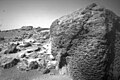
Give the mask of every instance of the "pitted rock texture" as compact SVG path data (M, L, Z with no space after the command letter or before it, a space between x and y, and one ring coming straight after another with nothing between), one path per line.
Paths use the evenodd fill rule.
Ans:
M107 9L102 7L95 3L92 4L83 9L78 10L68 15L66 15L58 19L53 22L50 29L51 37L52 49L52 53L56 58L59 62L59 68L62 68L65 64L66 66L67 64L70 75L73 79L74 80L119 80L120 76L120 18L115 14L111 11Z

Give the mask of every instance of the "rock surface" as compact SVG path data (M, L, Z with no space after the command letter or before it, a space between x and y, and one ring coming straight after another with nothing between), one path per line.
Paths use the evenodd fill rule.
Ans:
M94 3L85 8L74 12L72 14L66 15L54 21L51 26L50 30L52 47L52 54L55 56L59 63L58 66L60 69L66 65L67 65L68 69L68 73L71 73L69 74L73 79L74 80L119 80L120 78L120 27L120 18L115 14L111 11L100 6Z

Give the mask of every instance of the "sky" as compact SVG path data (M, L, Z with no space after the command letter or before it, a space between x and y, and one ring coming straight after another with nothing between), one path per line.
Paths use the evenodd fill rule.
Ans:
M50 27L50 26L54 20L61 17L62 16L71 13L76 10L84 7L94 2L96 2L102 5L116 13L116 14L120 16L120 0L0 0L0 30L6 30L19 28L23 26L27 26L42 27Z

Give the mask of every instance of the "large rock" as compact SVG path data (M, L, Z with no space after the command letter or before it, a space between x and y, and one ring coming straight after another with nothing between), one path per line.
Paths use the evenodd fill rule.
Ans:
M0 66L4 68L4 69L8 69L13 67L17 65L17 64L20 60L15 58L11 58L13 57L9 58L6 57L0 60Z
M72 13L73 14L66 15L54 21L51 26L50 30L52 45L52 54L55 56L59 63L58 67L61 68L66 65L68 66L68 72L70 72L70 76L74 79L72 80L118 80L120 76L120 30L120 20L118 16L117 16L111 11L102 7L98 6L98 5L94 3L90 5L83 9L78 10Z

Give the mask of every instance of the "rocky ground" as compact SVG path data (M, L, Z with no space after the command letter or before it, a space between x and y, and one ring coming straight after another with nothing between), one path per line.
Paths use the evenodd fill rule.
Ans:
M0 61L0 66L4 68L5 69L7 69L13 67L17 65L17 68L22 71L28 71L33 69L37 69L39 70L43 68L47 69L51 68L55 68L54 67L56 63L56 61L55 61L53 56L51 54L51 43L49 39L50 35L49 34L49 30L43 30L38 32L38 31L30 27L30 29L27 26L26 28L28 28L27 30L32 30L31 32L33 33L29 33L24 39L22 36L22 40L10 41L6 43L3 43L1 44L1 49L0 56L1 56ZM26 30L25 29L25 26L24 29L22 26L22 30ZM3 45L5 44L7 44L6 47ZM6 32L9 33L10 33L10 31ZM17 33L12 32L15 34L16 34ZM13 36L17 37L15 35ZM21 30L20 32L22 32ZM3 48L2 46L3 46L4 46Z
M34 70L38 72L36 72L32 71L36 74L37 73L41 74L45 74L50 73L53 68L54 70L57 63L57 62L51 53L51 46L50 37L50 33L48 28L32 28L28 26L26 28L25 26L20 29L13 30L3 31L0 32L1 36L0 45L1 52L0 50L0 61L1 73L0 80L3 79L3 71L7 72L6 75L8 74L9 75L11 71L15 72L16 74L21 75L21 74L23 71L26 76L29 71L31 74L31 70ZM13 69L13 67L17 70L11 70ZM20 80L23 80L23 78L20 78ZM8 77L9 80L9 78L7 75L6 78ZM1 38L5 37L4 38L4 39ZM14 80L16 78L15 76ZM19 72L20 71L22 72Z

